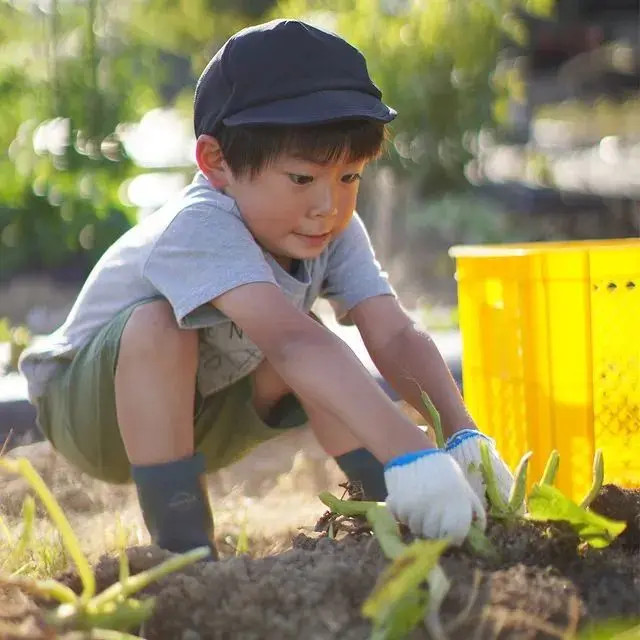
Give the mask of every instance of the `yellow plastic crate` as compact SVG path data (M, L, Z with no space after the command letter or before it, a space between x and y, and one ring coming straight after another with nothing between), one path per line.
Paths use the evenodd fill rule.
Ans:
M456 263L463 356L463 380L465 401L480 429L494 437L503 456L513 468L528 449L535 453L530 461L530 483L540 478L550 451L555 448L561 453L557 486L576 500L582 498L591 483L593 455L597 447L603 450L606 481L629 487L640 487L640 238L601 241L548 242L483 246L455 246L449 251Z

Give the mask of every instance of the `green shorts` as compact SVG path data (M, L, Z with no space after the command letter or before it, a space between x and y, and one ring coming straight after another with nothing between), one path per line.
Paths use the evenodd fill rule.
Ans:
M72 464L89 475L107 482L120 484L131 482L131 468L120 433L116 412L114 378L122 332L133 310L143 301L121 312L108 323L71 361L58 371L49 384L45 394L36 401L38 425L53 447ZM307 423L306 413L294 395L288 396L275 426L269 426L257 415L252 400L252 377L247 377L204 399L196 392L194 423L194 439L196 451L202 452L206 460L207 471L212 472L225 467L243 457L259 444Z

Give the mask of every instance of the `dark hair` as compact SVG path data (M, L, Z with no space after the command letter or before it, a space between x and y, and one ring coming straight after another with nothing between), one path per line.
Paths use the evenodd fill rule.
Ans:
M320 164L328 164L343 158L348 162L375 159L381 154L386 137L386 124L369 120L341 120L317 125L266 125L219 127L215 137L232 172L239 176L247 174L254 176L282 155L289 155Z

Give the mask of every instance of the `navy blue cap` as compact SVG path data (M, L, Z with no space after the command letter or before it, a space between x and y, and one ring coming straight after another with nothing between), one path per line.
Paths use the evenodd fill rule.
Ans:
M194 100L194 126L196 137L202 134L215 134L220 124L228 126L269 124L276 125L296 125L315 124L345 119L370 119L388 123L396 117L396 111L382 103L382 93L370 78L364 56L358 50L336 34L297 20L279 19L243 29L230 38L213 57L198 80Z

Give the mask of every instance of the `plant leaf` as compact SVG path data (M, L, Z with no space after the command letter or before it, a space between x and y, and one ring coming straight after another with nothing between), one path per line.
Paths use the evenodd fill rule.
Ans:
M478 526L474 525L469 528L466 541L474 552L478 555L487 559L493 560L497 560L501 557L498 552L485 533Z
M365 516L371 525L385 556L392 560L404 551L405 546L402 540L398 524L384 502L380 502L349 500L341 500L326 491L319 494L319 498L332 512L345 516Z
M537 17L546 18L550 17L553 13L555 2L552 0L526 0L525 7L526 11L530 14Z
M596 498L600 492L604 479L604 463L602 450L598 449L595 453L593 465L593 477L592 484L589 491L580 504L581 507L587 509Z
M436 443L438 448L443 449L445 448L446 444L441 423L440 414L426 392L420 389L421 399L425 407L428 411L432 420L436 438Z
M374 628L369 640L402 640L422 622L429 602L429 593L427 589L418 589L406 594L397 601L390 603L384 615L374 620Z
M128 631L138 627L152 615L155 604L155 598L148 598L140 600L129 598L123 601L106 603L99 611L89 613L83 612L78 618L77 624L79 628L91 629L99 628L117 631Z
M59 532L80 576L83 587L81 599L84 604L96 593L96 582L93 570L79 543L78 539L60 505L49 489L44 481L28 459L22 458L11 460L4 458L0 458L0 466L12 473L20 474L26 480L42 502L51 520Z
M394 560L381 575L373 591L363 605L362 610L363 616L373 620L376 627L388 626L390 617L393 618L396 610L406 612L410 602L416 603L415 594L419 593L432 570L436 566L441 555L449 545L449 540L417 540L412 543L399 555ZM428 594L424 599L421 615L424 615L424 608L428 603Z
M554 449L551 452L546 464L540 483L546 485L553 485L555 481L559 467L560 457L558 451Z
M614 619L596 622L587 625L578 636L578 640L640 640L640 620L637 618L614 618Z
M481 458L482 472L485 483L487 496L490 507L490 513L498 517L504 517L507 513L507 505L503 499L497 488L497 483L494 470L492 464L488 444L484 441L480 439L479 446Z
M528 462L533 454L529 450L521 459L516 469L514 483L509 498L507 508L511 513L518 514L522 510L526 494L526 489Z
M375 535L386 557L392 560L398 557L404 553L406 546L402 540L400 530L397 522L386 506L381 506L377 505L370 508L367 512L367 518L371 525Z
M627 526L625 522L611 520L581 507L561 493L557 488L547 485L535 485L528 499L528 518L537 521L564 521L570 524L582 540L595 548L602 548L607 546L619 535L624 531Z

